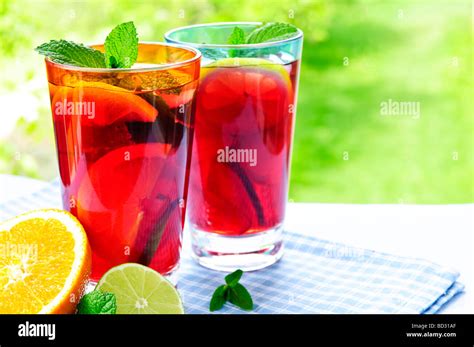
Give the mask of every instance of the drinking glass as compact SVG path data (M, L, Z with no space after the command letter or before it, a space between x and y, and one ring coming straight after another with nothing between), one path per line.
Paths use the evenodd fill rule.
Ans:
M87 68L64 65L46 59L46 64L64 208L77 217L84 227L92 248L92 268L91 281L97 281L110 267L129 262L137 262L148 266L165 275L171 275L178 266L186 205L193 133L195 92L199 78L201 54L196 49L161 43L139 43L137 63L130 69L107 69ZM104 51L103 45L95 45L96 49Z
M266 267L277 261L283 254L282 234L288 190L289 172L303 34L299 29L294 37L266 43L230 45L227 40L236 26L248 33L262 23L239 22L202 24L178 28L165 33L166 42L189 45L200 50L203 56L200 83L197 97L195 131L191 169L188 220L192 237L193 254L199 263L209 268L226 271L237 269L254 270Z

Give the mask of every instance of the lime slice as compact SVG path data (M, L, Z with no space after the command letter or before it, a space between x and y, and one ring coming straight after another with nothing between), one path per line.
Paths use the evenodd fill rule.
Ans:
M102 277L98 284L96 289L115 294L117 305L117 314L183 314L184 312L182 301L178 292L172 284L157 272L145 266L134 263L126 263L111 269Z

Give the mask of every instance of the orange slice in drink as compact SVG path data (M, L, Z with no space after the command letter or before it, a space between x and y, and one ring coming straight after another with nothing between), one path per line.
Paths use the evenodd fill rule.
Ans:
M74 313L76 306L80 299L87 283L91 264L91 252L84 229L76 218L66 211L51 209L43 209L29 212L0 223L0 249L2 253L0 260L0 313L28 314L37 313Z
M165 169L165 164L170 166L166 168L172 172L172 158L168 156L172 146L168 144L154 143L152 144L140 144L122 147L108 153L92 165L80 185L77 200L77 211L78 217L87 229L90 242L95 252L101 257L116 265L128 261L136 260L133 247L140 231L153 222L149 219L155 214L145 208L146 204L160 194L169 189L169 183L161 180L160 177Z
M159 114L155 108L142 98L125 89L104 83L100 82L82 82L73 87L57 87L52 100L52 109L55 117L67 116L79 117L84 124L102 126L111 124L122 117L124 121L130 121L153 122Z

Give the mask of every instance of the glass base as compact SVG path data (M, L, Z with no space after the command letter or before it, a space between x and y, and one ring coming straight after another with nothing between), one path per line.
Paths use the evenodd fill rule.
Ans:
M261 269L270 266L279 260L283 254L283 240L282 238L283 228L281 224L276 227L262 232L245 236L227 236L210 232L207 232L196 229L191 226L193 257L200 265L214 270L230 272L240 269L244 271L251 271Z

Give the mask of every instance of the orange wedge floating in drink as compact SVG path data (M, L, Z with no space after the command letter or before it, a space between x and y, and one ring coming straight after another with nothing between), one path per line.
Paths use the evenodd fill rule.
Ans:
M135 261L134 254L129 252L133 247L141 230L149 226L152 222L149 218L155 214L145 208L146 204L154 200L158 195L171 187L169 184L159 185L161 181L160 176L166 171L165 164L170 165L171 161L170 155L171 145L158 143L125 146L110 152L93 164L82 181L78 193L77 215L87 229L91 244L95 252L101 257L110 261L115 265L128 261Z
M111 124L117 120L122 118L126 121L130 121L153 122L158 115L158 111L146 101L132 92L128 90L101 82L82 82L73 87L58 87L52 99L52 108L55 117L68 116L74 116L79 117L86 124L103 126Z
M91 265L91 252L84 229L76 218L66 211L51 209L43 209L29 212L0 223L0 313L30 314L35 313L74 313L76 306L80 299L87 283Z

